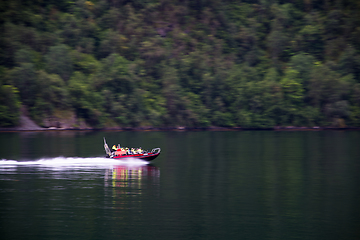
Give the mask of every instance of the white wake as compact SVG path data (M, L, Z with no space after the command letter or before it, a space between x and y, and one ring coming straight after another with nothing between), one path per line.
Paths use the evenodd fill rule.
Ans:
M106 158L99 157L93 158L69 157L58 157L54 158L44 158L36 160L30 161L22 161L10 160L4 159L0 160L0 169L17 167L20 166L30 166L44 168L54 168L58 169L67 168L109 168L109 167L122 165L129 166L138 166L147 165L148 162L141 160L133 158L129 158L125 160L118 160Z

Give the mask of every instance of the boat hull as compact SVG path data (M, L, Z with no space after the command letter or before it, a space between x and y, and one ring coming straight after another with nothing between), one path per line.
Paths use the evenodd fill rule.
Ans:
M160 153L150 153L146 155L142 154L125 155L121 156L114 156L110 158L118 160L123 160L131 158L142 159L140 160L151 161L153 160L160 155Z
M160 155L161 149L159 148L155 148L150 151L152 152L145 152L145 153L140 149L142 153L130 154L126 154L126 151L123 149L117 149L117 151L111 151L108 146L104 137L104 148L107 155L105 156L108 158L116 159L119 160L123 160L131 158L141 159L146 161L150 161L153 160ZM131 151L131 153L134 153L134 151Z

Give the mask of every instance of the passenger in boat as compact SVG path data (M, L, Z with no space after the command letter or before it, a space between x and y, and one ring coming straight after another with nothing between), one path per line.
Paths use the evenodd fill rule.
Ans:
M126 155L126 149L125 148L121 148L121 155Z
M114 144L112 148L113 151L117 151L117 148Z

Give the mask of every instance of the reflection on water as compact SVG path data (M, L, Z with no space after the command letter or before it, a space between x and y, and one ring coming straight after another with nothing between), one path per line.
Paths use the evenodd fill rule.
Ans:
M118 209L125 208L127 204L129 204L134 201L141 202L141 199L135 198L149 190L150 185L153 193L159 193L160 181L160 169L152 165L135 166L123 165L119 165L105 171L105 187L111 188L112 207Z
M157 179L159 179L160 175L160 171L156 167L151 165L143 166L130 167L125 165L120 165L122 166L117 166L113 168L106 171L106 175L105 178L106 182L105 186L109 186L109 182L111 179L111 186L114 187L130 187L133 185L140 185L143 178L147 178L151 177Z

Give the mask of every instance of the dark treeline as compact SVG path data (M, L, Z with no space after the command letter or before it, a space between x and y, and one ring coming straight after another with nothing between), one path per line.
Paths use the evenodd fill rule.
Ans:
M279 126L360 126L360 2L356 0L192 0L93 0L89 1L49 0L1 0L0 8L0 127L12 126L18 123L21 105L25 107L32 118L41 126L51 126L44 120L53 118L58 119L74 116L93 127L119 126L124 127L152 126L157 127L175 126L204 127L213 126L259 128Z

